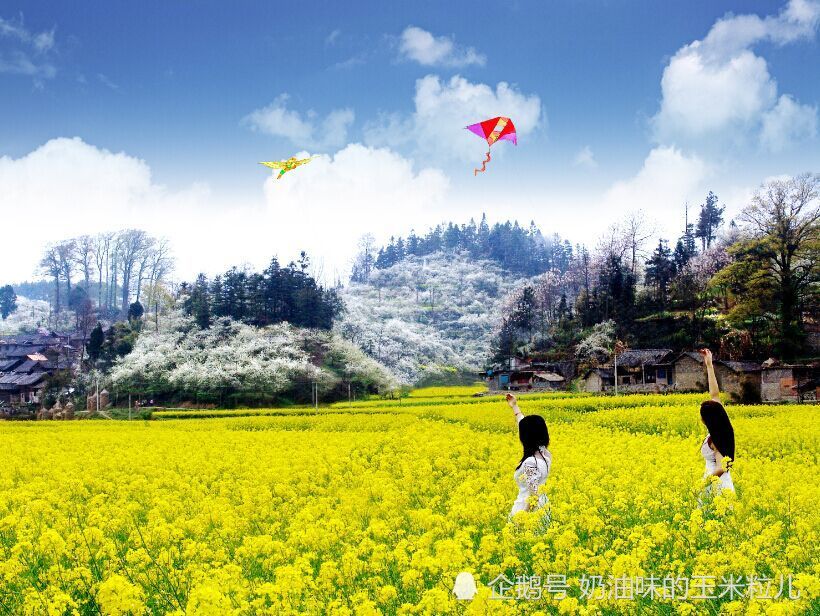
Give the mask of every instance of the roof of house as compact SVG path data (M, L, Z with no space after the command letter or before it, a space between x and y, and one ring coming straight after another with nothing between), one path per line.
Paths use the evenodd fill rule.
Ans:
M38 353L44 351L44 346L40 345L35 346L18 346L0 352L0 357L7 358L23 358L30 354Z
M0 390L9 391L15 391L21 387L35 385L46 378L46 373L42 372L31 374L23 374L17 373L7 374L0 376Z
M547 372L537 371L534 373L535 377L542 379L549 382L562 382L566 379L560 375L552 372Z
M753 372L762 370L759 363L747 361L727 361L721 360L720 363L730 368L734 372Z
M40 372L45 369L40 362L28 359L16 367L13 371L15 373L28 374L38 368Z
M619 366L628 367L637 367L646 364L657 364L662 363L672 355L672 349L627 349L618 355L618 362Z
M724 365L735 373L744 372L753 372L761 370L761 364L756 362L748 361L714 360L715 365ZM680 354L675 358L675 362L679 361L681 358L686 357L690 358L701 364L702 364L704 360L702 355L697 352L688 351Z
M14 370L12 369L23 361L23 360L19 358L8 359L0 360L0 372L4 372Z
M685 357L692 359L699 363L703 363L703 357L700 353L691 351L687 351L681 353L674 358L672 362L676 362Z
M593 372L597 374L602 378L614 379L614 368L603 368L599 367L590 369L585 373L583 378L588 378Z

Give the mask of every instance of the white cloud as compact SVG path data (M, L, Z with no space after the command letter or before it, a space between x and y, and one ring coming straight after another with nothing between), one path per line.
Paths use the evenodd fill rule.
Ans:
M473 83L460 76L454 76L448 81L442 81L437 75L429 75L416 81L415 112L409 116L397 114L383 115L378 121L365 126L365 140L368 144L400 147L412 142L421 157L439 160L451 158L480 161L486 147L475 135L463 129L467 125L497 116L510 117L513 121L519 137L525 137L533 132L544 119L540 98L536 95L525 95L506 82L501 82L495 87L481 83Z
M789 95L782 95L776 106L765 114L762 121L761 140L763 147L772 152L778 152L784 150L792 143L804 139L816 137L818 128L817 107L805 105L798 103Z
M589 146L584 146L576 155L573 162L574 165L592 169L597 167L598 165L593 152Z
M99 81L104 85L109 88L113 90L119 90L119 85L115 83L109 78L105 74L99 73L97 75Z
M0 40L4 39L16 43L10 48L0 50L0 73L20 74L33 77L38 80L44 78L54 78L57 69L44 57L55 47L55 30L37 32L33 32L26 28L21 18L17 21L6 20L0 17Z
M441 36L437 37L425 30L414 26L409 26L401 34L399 45L399 50L403 57L425 66L463 67L470 65L484 66L487 58L471 47L465 48L457 45L451 37Z
M267 178L257 198L221 200L205 184L195 184L181 190L171 190L154 182L147 163L123 152L114 153L91 145L78 138L57 138L18 158L0 157L0 220L3 228L25 229L31 226L31 212L37 212L37 237L27 233L7 233L3 240L3 249L16 258L4 260L0 280L11 282L33 278L45 243L78 235L122 228L140 228L171 241L180 278L190 279L201 271L212 274L245 262L263 268L275 254L284 262L297 258L300 250L307 250L314 263L324 261L328 275L345 267L362 233L406 233L411 226L436 223L449 184L442 172L434 169L413 170L412 162L389 150L351 144L331 157L324 155L277 180Z
M334 45L341 33L341 30L337 28L330 32L326 37L324 42L326 46L330 46Z
M813 37L820 22L820 3L815 0L791 0L778 15L761 18L755 15L730 15L717 21L703 40L697 40L681 48L672 58L663 73L661 107L652 120L655 137L659 143L689 143L706 138L713 142L745 143L750 137L758 134L765 123L767 115L773 112L782 117L784 111L774 112L783 99L778 97L776 80L770 75L766 60L752 51L753 46L764 41L781 45ZM785 139L766 137L764 143L777 143L781 149L789 145ZM801 108L799 124L804 125L810 108L794 103ZM802 137L792 127L786 126L790 140Z
M670 222L670 212L682 207L685 201L695 202L705 194L705 181L709 176L709 168L702 160L695 156L688 156L674 147L657 147L650 151L639 172L632 179L617 182L606 192L602 201L603 209L610 214L602 216L609 223L618 221L618 213L642 210L649 216L665 223ZM674 215L667 237L671 237L683 227Z
M295 146L321 150L341 146L346 142L348 129L355 119L355 115L352 109L348 108L332 110L323 120L317 122L317 114L310 109L304 114L287 108L288 94L283 94L276 98L270 105L253 111L243 119L242 123L260 132L273 136L286 138Z
M45 243L73 236L116 228L139 227L160 236L172 235L182 265L195 270L199 263L207 264L211 257L200 241L195 228L198 220L204 220L203 207L210 199L208 186L196 184L182 191L171 191L153 182L150 169L145 162L124 153L115 153L95 147L78 138L59 138L51 140L21 158L0 157L0 219L4 228L22 229L29 225L32 212L36 212L37 232L35 236L25 233L8 233L3 241L5 250L18 257L4 260L1 277L7 281L29 279L33 276ZM212 221L202 225L207 236Z
M265 184L268 223L264 226L268 243L293 258L304 248L315 262L324 262L327 267L345 267L353 256L358 238L366 232L373 232L379 240L386 240L390 234L406 234L408 229L438 222L449 183L445 175L437 169L429 168L414 171L411 161L386 148L375 148L353 143L331 156L324 155L277 180L272 177Z

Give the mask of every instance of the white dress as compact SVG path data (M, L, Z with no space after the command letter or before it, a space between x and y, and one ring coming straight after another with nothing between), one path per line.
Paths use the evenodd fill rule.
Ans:
M539 492L539 488L544 484L549 476L552 460L550 451L542 446L536 455L526 458L521 465L514 473L514 479L519 488L519 492L510 512L510 517L520 511L528 511L528 503L531 496L537 496L536 510L549 506L549 501L547 495ZM518 421L520 422L523 416L519 416Z
M701 453L705 461L705 467L704 478L707 478L720 468L715 452L709 445L709 434L702 443L701 449ZM728 489L734 491L734 487L730 472L728 470L720 476L720 489Z

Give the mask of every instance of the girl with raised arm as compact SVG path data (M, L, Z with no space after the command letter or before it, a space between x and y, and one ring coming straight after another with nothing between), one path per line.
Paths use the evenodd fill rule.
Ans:
M708 428L708 433L701 446L701 453L705 461L705 478L715 476L720 478L719 489L735 490L729 469L735 457L735 439L733 427L727 413L720 400L720 392L714 370L711 350L702 348L700 352L703 357L708 379L710 399L702 403L700 410L701 421Z
M538 415L524 416L517 404L517 399L513 394L507 393L506 398L509 405L513 410L518 426L519 438L523 448L523 454L514 473L514 479L519 488L519 492L510 512L510 518L520 511L534 511L544 509L545 514L543 522L549 524L549 501L547 495L539 492L539 488L545 484L550 472L552 461L552 457L548 448L550 440L548 430L544 419Z

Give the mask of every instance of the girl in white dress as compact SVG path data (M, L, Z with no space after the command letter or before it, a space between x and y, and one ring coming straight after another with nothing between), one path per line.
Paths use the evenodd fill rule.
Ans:
M733 427L727 413L720 400L720 393L713 367L711 350L703 349L699 351L703 356L707 374L711 399L702 403L700 410L701 421L708 428L708 433L701 446L701 454L705 461L705 469L704 478L715 476L720 478L719 490L727 489L734 491L734 486L730 472L731 465L735 456L735 440Z
M548 524L550 520L549 501L547 495L539 491L546 481L551 470L552 456L548 449L549 443L549 433L544 419L538 415L524 416L517 404L517 400L514 395L508 393L506 397L509 406L513 409L517 422L520 440L523 447L523 454L514 473L514 480L520 490L509 515L510 520L519 511L544 511L544 517L541 524ZM533 499L535 504L530 504Z

